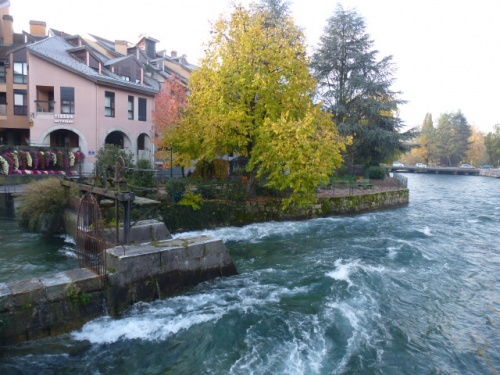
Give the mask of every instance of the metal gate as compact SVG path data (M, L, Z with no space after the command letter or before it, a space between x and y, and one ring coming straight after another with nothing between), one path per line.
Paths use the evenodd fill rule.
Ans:
M78 213L77 226L76 250L78 257L79 267L91 269L99 275L104 277L106 270L106 261L105 257L106 241L104 235L104 231L102 227L100 210L99 205L96 199L91 193L87 192L82 198Z

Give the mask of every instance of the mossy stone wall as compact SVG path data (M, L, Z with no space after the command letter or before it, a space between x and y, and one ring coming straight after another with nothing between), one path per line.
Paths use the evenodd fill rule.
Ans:
M282 201L278 198L262 198L257 200L233 204L223 201L210 201L203 203L199 210L194 210L190 207L170 203L164 204L162 216L165 223L171 232L178 232L228 226L241 226L259 222L291 220L301 220L322 217L355 214L403 206L409 204L409 189L400 189L398 190L341 197L320 198L317 204L307 209L284 212L282 208Z

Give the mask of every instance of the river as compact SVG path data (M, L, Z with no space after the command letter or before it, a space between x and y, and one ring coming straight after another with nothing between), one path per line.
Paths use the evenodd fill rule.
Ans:
M296 222L274 222L202 232L224 240L241 275L206 282L179 296L153 302L136 304L120 318L103 317L90 322L81 329L62 336L5 348L0 356L0 374L337 374L499 374L500 368L500 244L498 240L500 215L500 180L487 177L409 174L410 204L406 207L355 216L327 218Z

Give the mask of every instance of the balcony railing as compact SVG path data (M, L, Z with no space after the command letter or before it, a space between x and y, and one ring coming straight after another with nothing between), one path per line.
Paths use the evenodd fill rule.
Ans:
M39 113L54 113L54 105L55 101L49 101L35 100L36 106L36 112Z

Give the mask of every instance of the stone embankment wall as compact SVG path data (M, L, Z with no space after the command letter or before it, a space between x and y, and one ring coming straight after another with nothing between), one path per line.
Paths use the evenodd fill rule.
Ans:
M48 336L57 335L78 328L86 322L103 314L103 304L105 296L99 276L86 269L76 269L39 278L34 278L6 283L0 283L0 346L16 343Z
M166 240L151 243L146 245L122 246L108 249L106 253L108 273L103 283L99 276L86 269L77 269L43 277L4 283L0 283L0 346L8 345L25 341L59 334L79 328L88 321L105 314L117 315L132 304L139 301L149 301L175 294L185 288L216 277L236 275L237 271L222 240L205 237Z
M107 251L107 265L108 273L107 303L110 314L118 314L127 307L138 301L148 301L173 295L185 288L216 277L237 275L237 270L222 240L212 238L204 236L189 238L175 239L153 242L147 245L137 246L118 246Z
M485 176L489 177L500 178L500 169L480 169L479 174L481 176Z
M320 198L318 203L310 208L289 213L282 212L282 201L273 199L257 201L248 203L241 211L236 210L233 225L244 225L256 222L291 220L300 220L321 217L326 217L338 215L355 214L403 206L409 204L409 189L401 189L397 190L346 196L328 197Z
M393 208L409 204L409 189L402 189L393 191L379 192L371 194L356 195L341 197L322 198L320 202L313 210L312 215L319 216L324 216L344 214L354 214L379 210L384 209Z

